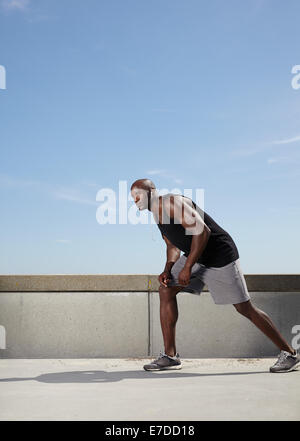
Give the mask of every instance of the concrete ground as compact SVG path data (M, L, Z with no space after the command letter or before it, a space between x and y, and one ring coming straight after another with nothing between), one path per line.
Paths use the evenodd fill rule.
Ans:
M145 359L0 359L0 420L70 420L135 421L242 420L300 420L300 369L289 373L275 374L269 373L269 366L275 362L275 358L253 359L183 359L183 369L176 371L146 372L142 367L150 358Z

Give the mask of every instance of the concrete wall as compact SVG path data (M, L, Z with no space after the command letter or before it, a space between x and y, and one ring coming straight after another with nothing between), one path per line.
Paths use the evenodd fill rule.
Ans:
M179 314L176 330L177 351L184 357L188 358L192 357L201 358L252 357L273 356L278 353L277 347L246 318L237 313L233 305L215 305L209 293L203 293L199 296L186 293L179 293L177 297ZM300 323L300 293L258 292L250 292L250 296L254 304L269 315L286 340L291 343L293 336L291 332L294 325ZM162 340L159 325L159 297L153 296L153 311L151 332L152 353L156 353L162 346Z
M0 350L0 358L82 358L107 357L112 358L156 356L163 345L159 314L159 301L157 275L116 275L104 276L54 275L52 276L0 276L0 348L4 330L6 335L6 348ZM238 314L232 305L215 305L206 287L200 296L182 292L177 295L179 314L176 333L177 349L181 356L186 358L233 357L255 357L276 355L279 350L255 326L244 317ZM247 285L253 302L270 316L284 337L291 343L294 336L291 331L295 325L300 325L300 275L245 275Z

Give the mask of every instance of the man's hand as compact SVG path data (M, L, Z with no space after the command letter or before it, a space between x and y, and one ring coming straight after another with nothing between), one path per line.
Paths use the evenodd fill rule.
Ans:
M184 286L188 285L190 281L191 273L191 269L186 267L184 267L179 274L178 279L179 284L183 285Z
M158 279L161 285L162 285L166 287L168 286L168 282L171 278L171 273L169 271L165 271L163 272L159 275Z

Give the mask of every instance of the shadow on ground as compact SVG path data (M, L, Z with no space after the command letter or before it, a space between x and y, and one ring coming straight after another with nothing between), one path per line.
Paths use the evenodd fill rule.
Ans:
M29 381L33 380L46 383L85 383L108 382L115 382L127 379L149 379L153 378L157 379L160 378L164 379L169 378L185 378L219 376L228 376L251 375L269 373L269 370L259 371L236 372L202 373L185 373L181 371L166 371L154 372L138 371L134 370L130 371L108 371L98 370L96 371L91 370L87 371L80 371L58 372L43 374L35 377L13 378L6 378L0 379L0 382L8 382Z

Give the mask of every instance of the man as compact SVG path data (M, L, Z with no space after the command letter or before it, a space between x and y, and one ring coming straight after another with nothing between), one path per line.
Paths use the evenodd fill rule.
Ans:
M159 277L160 319L164 343L164 349L156 360L144 366L144 370L181 369L181 363L179 355L176 350L175 337L175 329L178 316L178 312L176 294L181 291L200 294L206 284L216 304L232 304L238 312L248 318L255 325L280 349L280 353L275 364L270 368L270 372L288 372L294 370L300 362L300 356L288 343L279 332L268 315L252 304L247 288L243 273L240 266L238 250L231 236L223 229L206 213L202 210L190 199L181 195L171 194L159 196L154 183L148 179L138 179L131 185L131 194L139 210L147 209L152 212L154 218L160 230L167 247L167 260L164 270Z

